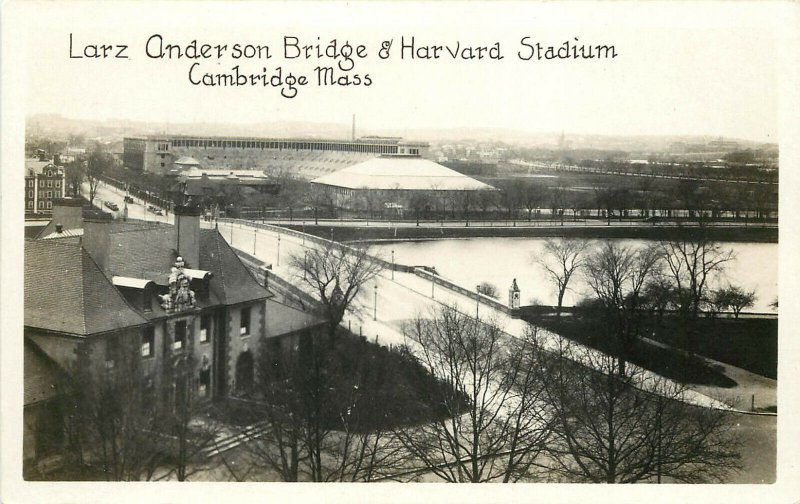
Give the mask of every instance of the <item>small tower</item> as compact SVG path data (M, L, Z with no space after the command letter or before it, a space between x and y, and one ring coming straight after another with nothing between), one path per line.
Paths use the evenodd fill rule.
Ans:
M509 289L509 300L508 305L510 310L518 310L520 307L520 290L517 283L515 277Z

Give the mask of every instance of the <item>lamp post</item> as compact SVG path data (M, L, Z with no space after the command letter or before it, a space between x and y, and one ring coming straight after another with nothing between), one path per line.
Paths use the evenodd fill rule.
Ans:
M304 261L303 274L304 280L307 280L307 266L308 262L307 261L308 252L306 249L304 252Z
M434 292L435 280L433 274L431 274L431 298L434 299Z
M476 319L480 318L479 317L480 294L480 285L476 285Z
M256 249L257 235L257 231L254 227L254 233L253 252L254 257L256 254Z
M280 267L280 250L281 236L279 233L277 240L277 266Z
M374 286L374 301L373 320L376 321L377 319L377 282Z
M391 253L391 279L394 280L394 272L395 268L394 261L394 250L392 250Z

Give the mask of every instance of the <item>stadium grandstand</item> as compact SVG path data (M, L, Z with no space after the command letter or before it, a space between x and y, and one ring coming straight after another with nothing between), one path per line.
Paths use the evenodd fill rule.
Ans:
M124 137L123 164L129 169L168 175L179 175L182 171L199 167L217 170L255 170L271 175L286 175L311 179L335 172L351 165L382 155L410 155L426 157L430 145L425 142L406 141L398 137L381 137L367 136L348 141L342 140L257 138L251 137L211 137L164 135Z

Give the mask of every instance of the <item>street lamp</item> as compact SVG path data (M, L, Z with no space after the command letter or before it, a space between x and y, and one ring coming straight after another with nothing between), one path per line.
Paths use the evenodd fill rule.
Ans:
M280 248L281 236L279 233L277 240L277 265L279 268L280 264Z
M254 232L253 253L254 257L256 254L256 249L257 235L257 231L254 227Z
M374 303L373 320L376 321L377 319L377 282L374 286Z
M479 317L480 294L480 285L476 285L476 319L480 318Z
M394 280L394 272L395 268L394 261L394 250L392 250L391 253L391 279Z
M308 250L305 250L304 253L304 261L303 274L304 280L307 280L307 273L308 261L307 263Z
M434 299L434 293L435 279L432 273L431 276L431 298Z

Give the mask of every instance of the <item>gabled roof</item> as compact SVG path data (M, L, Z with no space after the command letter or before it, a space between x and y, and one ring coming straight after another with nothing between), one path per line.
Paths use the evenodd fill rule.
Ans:
M464 191L493 189L491 186L429 160L414 156L380 156L348 167L330 174L314 179L311 183L354 189L405 190L437 190Z
M57 240L29 240L25 242L24 314L25 326L80 336L85 336L145 324L146 320L131 307L84 249L78 245Z
M200 230L200 269L210 271L213 275L210 280L210 291L224 304L235 304L267 298L269 294L266 289L260 285L216 229Z

